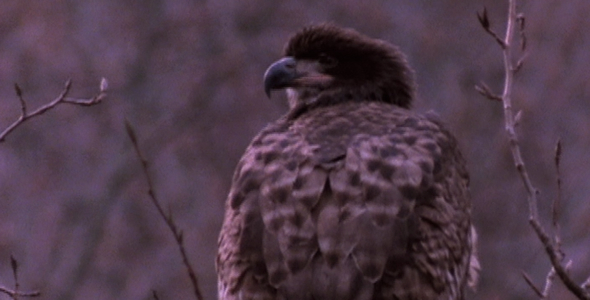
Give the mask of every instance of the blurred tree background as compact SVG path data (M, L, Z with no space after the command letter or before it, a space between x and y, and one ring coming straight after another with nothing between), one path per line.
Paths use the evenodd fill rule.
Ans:
M506 11L505 1L347 0L310 1L236 0L201 1L195 0L134 0L37 1L3 0L0 9L0 127L5 128L18 117L20 108L12 83L19 83L31 109L58 96L67 78L73 78L72 96L84 97L96 94L101 76L109 80L109 97L100 105L87 108L64 105L18 128L0 147L0 284L11 286L10 254L20 262L21 289L40 289L43 299L150 299L152 290L157 290L161 299L190 299L193 292L170 233L148 199L146 182L123 125L125 117L135 126L141 146L151 164L157 194L168 205L185 233L186 245L207 299L216 299L214 258L224 202L236 162L252 137L267 123L279 117L288 107L282 94L267 100L262 89L262 75L267 66L279 57L284 43L293 32L313 22L331 21L398 44L416 70L420 93L414 108L418 111L436 110L458 137L470 167L475 223L479 231L479 251L483 269L477 294L470 293L469 299L537 299L521 277L523 269L541 286L551 265L528 224L525 193L512 162L503 127L501 104L483 98L473 88L482 80L499 92L502 86L503 68L500 48L479 26L475 14L487 5L493 28L503 33ZM522 1L519 8L527 16L528 58L515 83L515 106L524 113L519 127L524 155L540 193L542 220L549 220L551 201L556 195L553 153L557 138L563 140L562 170L564 185L561 225L565 253L574 260L573 277L580 282L590 274L590 85L588 50L590 46L590 2L583 0L562 1ZM552 293L555 299L572 299L558 282Z

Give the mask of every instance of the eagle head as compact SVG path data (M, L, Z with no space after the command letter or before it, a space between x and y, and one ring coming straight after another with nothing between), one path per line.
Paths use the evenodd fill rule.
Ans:
M415 88L413 73L404 56L398 48L384 41L365 36L352 29L344 29L331 24L322 24L304 28L291 37L285 46L284 57L272 64L264 73L264 88L269 97L271 90L286 88L291 108L303 105L325 105L345 101L378 101L392 104L405 108L410 108Z

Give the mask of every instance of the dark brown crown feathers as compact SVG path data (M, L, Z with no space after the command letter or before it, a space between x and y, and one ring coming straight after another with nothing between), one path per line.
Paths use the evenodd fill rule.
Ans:
M365 98L393 104L406 108L410 107L414 96L415 86L413 71L409 66L404 55L398 48L387 42L365 36L354 30L341 28L331 24L322 24L307 27L293 35L285 46L284 55L293 57L297 59L319 59L325 56L330 57L338 62L336 66L325 71L343 82L348 89L355 89L364 91Z

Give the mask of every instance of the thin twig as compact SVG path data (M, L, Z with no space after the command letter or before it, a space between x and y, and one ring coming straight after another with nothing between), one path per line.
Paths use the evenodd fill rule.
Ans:
M590 294L581 287L576 284L567 272L566 268L562 265L560 256L551 241L549 237L543 229L539 222L536 220L529 220L529 222L535 231L538 237L544 246L546 252L549 257L553 267L554 267L557 274L568 290L574 294L579 299L590 300Z
M42 294L38 291L30 291L26 292L20 291L15 291L2 286L0 286L0 292L5 294L12 298L13 299L17 299L17 297L37 297L41 295Z
M13 299L17 300L18 297L17 297L19 289L18 270L18 263L16 259L15 259L13 255L11 255L10 258L11 264L11 268L13 272L14 283L15 287L14 288L15 296L13 296Z
M552 288L556 273L555 268L552 267L548 273L546 277L546 279L545 284L542 292L533 282L531 278L523 271L522 270L522 274L526 282L540 299L545 299L549 297L549 295L551 288ZM570 260L570 264L571 266L571 262Z
M558 225L559 207L561 202L562 194L562 184L560 168L561 157L562 151L562 147L561 140L558 140L556 144L554 160L555 164L556 172L557 196L554 200L552 204L552 224L557 231Z
M515 164L519 174L525 186L528 195L529 215L529 219L538 219L537 199L538 191L533 185L531 181L522 156L519 144L519 139L514 127L515 121L512 106L512 92L514 72L512 65L512 49L511 45L513 38L516 15L515 0L509 0L509 14L503 50L505 75L504 87L502 97L505 119L505 127L510 143L510 147Z
M152 203L156 208L159 214L164 220L167 226L173 234L175 241L178 246L184 264L186 268L193 287L194 294L197 300L201 300L204 299L200 290L196 273L189 261L184 244L184 238L182 230L179 229L172 216L170 208L168 214L165 212L155 193L154 188L153 181L148 170L148 161L144 157L139 148L137 137L134 130L127 120L125 123L127 133L134 147L136 154L140 161L148 184L148 194ZM153 295L157 298L157 293Z
M521 273L526 282L540 299L546 298L543 292L536 286L526 272L522 271L521 272Z
M524 33L525 23L524 15L516 13L516 0L509 0L509 6L506 33L503 41L490 28L490 24L485 7L482 15L478 14L478 19L485 31L491 35L500 45L503 52L505 76L503 92L501 97L503 105L505 121L505 129L509 139L511 152L516 168L527 193L527 201L529 209L529 223L533 228L537 236L544 246L547 254L556 273L569 290L580 299L585 299L590 300L590 294L573 281L562 264L562 255L560 255L559 245L553 243L542 227L538 219L538 196L539 192L533 185L521 154L518 136L515 129L516 121L512 106L512 97L513 79L514 75L522 66L526 53L519 60L515 67L512 61L512 44L514 37L515 29L515 25L519 24L522 51L526 51L526 38ZM483 93L479 93L494 95L491 91Z
M517 127L520 123L522 116L522 110L520 110L515 114L514 119L514 126Z
M159 298L157 292L154 290L152 290L152 295L154 300L159 300Z
M560 260L564 258L565 254L561 248L561 242L559 220L559 216L560 204L562 201L562 184L560 166L561 161L562 147L561 140L559 139L556 144L554 161L555 163L556 173L557 197L553 198L552 205L552 214L553 236L553 242L559 254Z
M516 17L516 22L517 22L519 26L519 30L520 38L519 37L521 51L524 52L526 51L527 41L525 29L525 21L526 21L525 17L523 13L519 13Z
M547 298L553 285L554 280L555 278L556 272L554 267L552 267L548 273L546 277L546 280L545 285L543 291L543 298Z
M522 53L520 57L512 68L513 72L516 74L522 67L525 60L528 55L528 54L526 50L527 46L527 40L525 28L525 21L526 21L525 17L523 13L520 13L516 15L516 17L515 21L518 25L519 35L520 46L520 50Z
M505 41L501 39L497 33L491 29L491 23L488 17L487 10L484 6L484 9L481 15L477 12L477 16L480 23L486 32L492 36L500 46L503 50L506 46L506 45Z
M67 80L64 88L58 97L46 104L41 106L32 112L28 112L26 101L24 100L22 90L17 83L15 85L15 91L21 106L21 113L19 117L0 134L0 142L3 142L8 134L10 133L20 125L26 121L32 118L40 115L62 103L84 106L91 106L100 103L105 98L108 87L108 83L105 78L101 79L99 94L89 99L83 99L66 97L70 91L72 83L72 80Z
M486 84L482 82L478 85L475 86L476 91L477 91L482 95L487 98L491 100L498 101L502 101L502 97L501 96L494 93L491 90Z
M15 284L14 289L10 289L2 286L0 286L0 292L5 294L14 300L18 300L19 297L36 297L42 294L38 291L20 291L20 284L18 278L18 263L16 259L11 255L10 257L11 267Z

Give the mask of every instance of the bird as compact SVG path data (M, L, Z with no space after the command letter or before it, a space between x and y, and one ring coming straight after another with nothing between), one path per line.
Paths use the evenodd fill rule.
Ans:
M271 65L264 74L264 90L269 97L277 90L286 90L289 108L283 116L269 124L256 135L237 164L225 206L224 218L219 237L216 264L218 279L218 295L220 300L275 299L319 300L324 299L421 299L464 299L466 287L475 285L479 268L476 250L477 236L472 224L468 171L456 139L434 113L418 114L411 109L416 93L415 75L403 53L392 44L331 23L322 23L304 27L291 36L286 44L283 57Z

